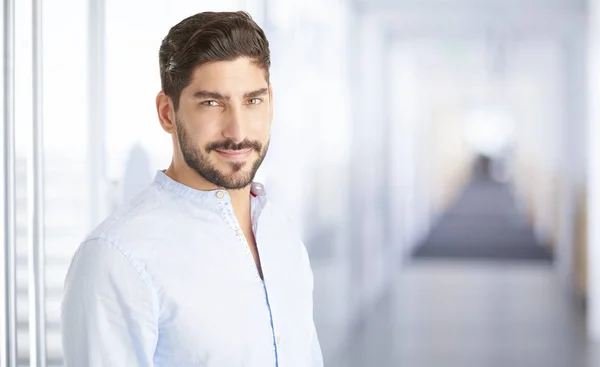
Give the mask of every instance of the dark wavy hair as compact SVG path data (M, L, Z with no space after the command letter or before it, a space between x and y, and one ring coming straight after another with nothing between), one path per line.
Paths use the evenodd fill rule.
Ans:
M161 86L164 93L172 99L175 111L178 110L181 92L190 82L191 76L195 68L206 63L220 61L232 61L240 57L246 57L250 58L265 71L265 78L269 83L270 54L268 41L262 29L256 24L248 13L240 11L238 12L203 12L189 17L172 27L160 46L159 55Z

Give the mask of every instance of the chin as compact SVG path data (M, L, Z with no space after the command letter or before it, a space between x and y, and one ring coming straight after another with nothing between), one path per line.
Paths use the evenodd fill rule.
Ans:
M250 174L249 166L250 168L252 164L246 163L241 167L237 169L230 164L226 164L219 167L218 170L221 177L225 177L233 180L237 180L241 178L248 177Z

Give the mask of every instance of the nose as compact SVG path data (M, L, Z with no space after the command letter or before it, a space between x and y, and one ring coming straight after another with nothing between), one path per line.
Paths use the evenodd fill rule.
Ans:
M227 119L222 134L224 137L233 141L236 143L240 143L246 138L245 133L245 122L242 109L235 107L229 108Z

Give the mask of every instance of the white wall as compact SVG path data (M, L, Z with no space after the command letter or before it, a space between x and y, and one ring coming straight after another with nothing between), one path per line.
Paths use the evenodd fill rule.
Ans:
M422 200L423 195L418 195L419 191L431 194L431 182L428 174L431 162L426 151L432 149L427 143L428 134L421 133L428 128L428 110L426 102L423 81L420 77L419 61L413 45L410 41L403 40L393 44L388 65L391 83L389 95L386 99L390 110L390 124L391 131L388 139L392 142L390 155L393 157L390 167L392 182L391 189L388 193L392 208L392 220L395 225L392 238L396 247L396 253L398 257L408 261L411 251L418 242L419 238L419 230L423 225L419 222L423 220L419 215L423 207L427 213L429 209L429 203Z

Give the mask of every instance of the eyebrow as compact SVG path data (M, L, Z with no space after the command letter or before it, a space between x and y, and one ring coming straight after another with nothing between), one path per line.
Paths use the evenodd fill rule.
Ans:
M217 92L208 91L204 90L201 90L194 93L192 97L195 99L204 99L208 98L218 100L230 100L231 98L230 96L221 94ZM243 95L244 99L251 98L255 98L267 94L269 88L263 88L248 92Z

